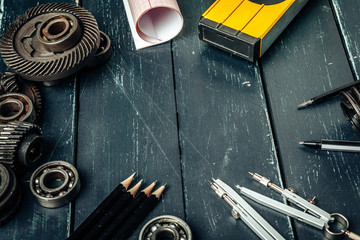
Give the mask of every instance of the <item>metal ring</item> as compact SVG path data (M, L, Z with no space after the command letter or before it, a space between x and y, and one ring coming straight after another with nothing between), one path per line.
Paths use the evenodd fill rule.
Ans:
M34 122L36 115L31 99L27 96L23 94L19 93L8 93L0 96L0 123L7 123L13 121L19 121Z
M49 208L55 208L63 206L70 202L75 198L78 193L80 189L80 181L77 170L74 166L69 163L62 161L52 161L54 162L49 162L42 165L37 169L33 173L30 180L30 188L36 199L41 206ZM58 186L53 186L50 184L58 182L63 182Z
M160 240L164 239L179 240L192 240L192 234L190 228L186 222L179 218L174 216L168 215L162 215L152 219L143 226L139 235L139 240Z
M345 217L341 214L337 213L333 213L329 215L336 220L335 221L339 222L343 227L344 228L339 231L341 232L335 232L331 231L329 226L327 225L325 226L324 231L325 237L331 240L336 240L344 238L346 232L349 226L349 222L346 217Z

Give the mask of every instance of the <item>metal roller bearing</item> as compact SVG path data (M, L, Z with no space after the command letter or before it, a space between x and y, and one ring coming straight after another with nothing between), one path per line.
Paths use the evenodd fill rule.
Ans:
M19 93L8 93L6 94L0 95L0 123L8 123L14 121L34 122L36 118L36 112L32 103L31 99L27 96L23 94Z
M7 223L16 213L21 203L21 190L14 173L11 169L0 163L0 225Z
M98 49L96 54L92 57L87 66L88 67L95 67L105 63L106 62L107 62L110 57L112 53L111 46L111 41L107 34L103 33L105 32L100 31L100 45Z
M43 164L35 170L31 177L30 182L30 187L31 191L40 205L44 207L51 208L55 208L63 206L71 202L75 198L78 193L80 189L80 181L78 173L75 167L69 163L62 161L54 161Z
M147 222L141 230L139 236L139 240L192 240L192 234L190 229L188 225L181 219L177 217L169 215L163 215L154 218Z
M48 3L27 10L24 15L17 18L6 30L0 42L0 49L3 60L10 69L24 79L42 82L46 85L51 86L66 78L87 65L88 61L95 55L99 47L100 41L100 32L96 20L93 15L82 7L66 3Z

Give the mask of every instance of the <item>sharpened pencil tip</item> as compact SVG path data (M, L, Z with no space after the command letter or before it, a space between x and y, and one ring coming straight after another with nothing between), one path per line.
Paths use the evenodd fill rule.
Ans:
M298 143L301 145L303 145L306 144L302 141Z
M134 198L141 185L143 181L144 180L140 180L136 185L129 190L128 191Z
M168 184L164 184L166 185L161 186L150 195L155 195L157 199L161 199L160 198L165 188L165 186Z
M213 178L212 177L213 182L215 182L217 181Z
M153 189L157 181L154 181L154 182L144 189L141 191L147 195L148 198L150 196L151 192Z
M306 108L308 106L313 104L313 100L309 100L305 102L298 105L297 108L299 109Z
M247 172L252 176L254 176L254 173L250 172Z
M123 181L121 183L125 188L127 190L131 183L133 179L136 174L136 172L133 173L133 174Z

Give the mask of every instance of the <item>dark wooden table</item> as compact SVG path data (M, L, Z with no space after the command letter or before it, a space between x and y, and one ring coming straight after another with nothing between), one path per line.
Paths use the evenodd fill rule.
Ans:
M252 181L247 172L257 172L268 177L281 186L295 188L298 194L306 198L317 196L317 205L329 212L339 212L349 218L351 231L360 233L360 155L355 153L327 152L299 147L298 141L326 138L331 139L360 140L342 114L338 98L299 111L295 106L316 95L360 78L360 0L311 0L260 61L254 64L212 47L198 39L197 24L200 16L214 0L178 0L184 19L184 27L181 33L171 42L139 51L135 50L129 27L121 0L83 0L80 4L95 16L102 31L107 32L112 41L113 54L108 63L95 69L84 69L70 81L54 87L42 87L45 109L41 124L46 142L43 161L62 160L72 163L77 167L82 181L81 192L73 203L58 209L47 209L37 205L27 185L33 168L21 179L24 192L24 201L19 212L11 222L0 228L0 239L65 239L113 189L118 183L134 171L138 172L137 179L144 178L146 185L157 179L161 184L169 183L161 202L146 220L164 214L176 215L186 220L192 230L195 239L257 239L256 235L241 221L231 218L230 207L211 190L208 180L218 177L232 186L239 184L280 200L281 196ZM321 231L249 201L286 239L325 239ZM34 6L34 1L0 0L0 16L1 32L27 9ZM130 239L137 239L140 226ZM8 70L2 62L0 71ZM41 0L35 4L48 2Z

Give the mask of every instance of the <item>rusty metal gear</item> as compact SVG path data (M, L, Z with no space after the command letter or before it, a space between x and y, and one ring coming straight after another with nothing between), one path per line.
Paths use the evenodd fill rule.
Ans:
M39 119L41 118L43 106L42 96L40 91L38 87L33 84L27 83L23 83L20 85L20 89L19 92L29 97L31 100L32 101L36 116L34 122L34 123L38 123Z
M24 168L30 167L38 161L42 155L43 147L43 142L42 133L40 127L34 124L23 122L16 121L8 124L0 124L0 163L5 164L17 171L21 171L23 167Z
M19 79L17 75L17 74L10 72L5 72L1 74L0 81L0 94L2 94L6 92L17 92L19 89Z
M87 65L88 60L94 56L98 49L100 42L100 32L96 20L93 15L83 8L78 6L66 3L50 3L37 6L26 11L25 14L17 18L6 30L0 42L0 51L4 61L11 70L27 80L38 81L50 86L56 84L60 79L64 79L77 71Z

